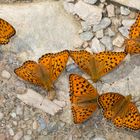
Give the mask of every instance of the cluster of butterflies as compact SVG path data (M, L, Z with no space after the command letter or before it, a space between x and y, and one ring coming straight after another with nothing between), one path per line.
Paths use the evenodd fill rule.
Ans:
M49 53L44 55L38 59L38 62L32 61L31 60L24 62L22 66L14 70L15 74L21 78L31 83L41 86L48 91L50 100L54 100L55 92L54 83L58 78L65 68L69 57L70 56L79 67L82 70L88 74L95 83L100 80L100 78L112 70L120 64L128 53L131 54L136 54L136 53L140 54L140 15L139 13L136 21L132 26L130 30L129 39L125 39L124 45L125 45L125 52L101 52L97 54L94 53L92 54L84 50L78 51L70 51L66 50L56 53ZM71 109L72 109L74 123L78 124L83 122L89 118L95 111L99 106L102 108L104 117L108 120L111 120L114 125L118 127L124 127L129 128L133 130L137 130L140 129L140 114L135 104L131 100L131 95L125 96L118 93L106 93L99 95L96 89L84 78L79 75L75 74L70 74L69 78L70 92ZM9 42L9 38L15 34L15 30L9 23L2 19L0 19L0 43L5 44Z

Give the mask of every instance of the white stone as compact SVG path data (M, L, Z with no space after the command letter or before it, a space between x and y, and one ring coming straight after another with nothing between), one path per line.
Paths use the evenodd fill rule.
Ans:
M0 114L0 121L3 119L4 115L1 111Z
M130 10L127 8L123 6L121 6L120 9L122 15L126 15L125 16L130 14Z
M84 32L83 31L80 35L80 38L85 41L88 41L92 39L93 37L93 33L88 31Z
M111 23L111 20L109 18L105 17L106 18L103 18L99 24L93 26L93 31L95 32L99 30L107 28Z
M123 26L117 29L119 30L119 31L123 36L128 37L129 33L128 28L127 28Z
M115 16L114 7L114 6L115 5L111 4L106 7L107 9L108 17L112 17Z
M100 52L105 51L105 47L102 45L101 44L99 40L98 40L95 36L92 40L91 50L95 53L99 53Z
M118 47L122 47L122 46L124 42L124 38L120 35L118 34L114 39L112 43L114 43L112 44Z
M23 135L23 131L18 131L20 132L17 132L13 138L13 140L21 140L21 139Z
M100 0L101 3L103 3L107 0Z
M24 138L24 140L31 140L33 138L29 135L25 135Z
M118 19L117 17L113 17L112 19L112 23L115 27L116 28L120 26L121 26L122 22L121 24L121 19L120 18Z
M129 19L125 19L123 20L122 21L122 25L128 28L130 28L130 26L136 21L134 20Z
M23 114L23 107L22 107L18 105L16 108L16 114L22 116Z
M107 51L109 51L113 50L112 41L110 37L108 36L104 36L100 41L102 42L100 43L104 43L103 44L106 48Z
M134 8L140 10L140 1L138 0L110 0L118 3L121 3L119 4L123 5Z
M98 30L96 33L96 37L98 38L102 38L104 34L103 35L103 30L101 29L102 30Z
M37 128L38 130L39 125L37 121L35 120L33 123L32 128L36 130Z
M64 0L63 6L64 4L64 9L69 13L73 14L74 15L75 14L74 9L74 4L73 3L65 2Z
M99 137L95 137L97 138L93 138L93 140L107 140L105 138Z
M1 74L2 77L8 79L10 79L11 75L8 71L4 70L3 70Z
M11 128L8 129L10 135L13 136L14 136L14 130Z
M111 30L113 29L109 28L108 29L108 34L107 35L111 37L115 36L115 32Z
M91 26L86 23L88 22L83 21L81 22L82 30L85 31L89 31L91 28Z
M23 57L22 58L21 62L23 62L28 59L34 60L38 60L38 58L42 56L45 53L53 53L64 50L64 49L68 49L72 50L77 45L81 45L83 42L77 33L79 31L80 27L77 21L69 14L62 8L62 2L58 1L45 1L41 2L24 4L8 5L3 5L5 6L0 5L1 12L0 13L0 17L6 20L15 27L17 33L7 45L7 47L5 47L6 51L11 51L16 53L18 58L21 52L27 52L27 56Z
M13 112L10 114L12 118L16 118L16 114L17 113Z
M96 0L82 0L85 2L90 4L94 4L98 1Z
M102 9L97 7L98 6L92 5L87 4L80 0L75 4L75 13L82 19L88 23L88 25L92 25L99 24L101 20L102 16Z
M43 97L38 93L31 89L28 89L26 93L24 94L18 94L17 97L25 103L36 108L40 109L49 114L53 115L59 111L63 109L58 105L54 103L46 98Z

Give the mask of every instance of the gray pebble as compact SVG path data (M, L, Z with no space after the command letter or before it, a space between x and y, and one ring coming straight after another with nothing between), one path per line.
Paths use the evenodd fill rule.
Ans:
M98 1L96 0L82 0L85 2L89 4L94 4Z
M120 9L122 15L126 15L125 16L130 14L130 10L127 8L123 6L121 6Z
M111 22L110 18L106 17L104 18L103 18L99 24L93 26L93 31L95 32L99 30L107 28L111 23Z
M128 37L129 32L127 28L123 26L118 29L121 34L126 37Z
M93 33L88 31L87 32L83 32L80 34L80 38L85 41L88 41L92 39L93 37Z

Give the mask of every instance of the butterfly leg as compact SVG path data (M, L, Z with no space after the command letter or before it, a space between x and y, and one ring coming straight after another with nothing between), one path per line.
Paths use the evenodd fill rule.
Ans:
M4 44L4 45L8 43L9 41L9 39L4 38L0 38L0 44Z

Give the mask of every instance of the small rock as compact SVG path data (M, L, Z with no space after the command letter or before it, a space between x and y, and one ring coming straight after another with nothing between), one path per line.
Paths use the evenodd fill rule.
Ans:
M29 135L25 135L24 138L24 140L31 140L33 138Z
M115 36L115 32L113 32L111 28L108 28L108 32L107 35L111 37Z
M39 117L38 120L39 126L38 130L39 132L47 127L46 122L42 117Z
M12 128L9 128L8 130L10 135L13 136L14 136L14 132Z
M92 40L91 50L95 53L99 53L100 52L105 51L105 47L102 45L101 44L99 40L98 40L95 36Z
M107 28L111 23L111 20L109 18L105 17L106 18L103 18L99 24L93 26L93 31L95 32L99 30Z
M130 28L130 27L135 21L136 20L125 19L123 20L122 21L122 25L128 28Z
M107 9L108 17L112 17L115 16L114 7L114 6L115 5L111 4L106 7Z
M32 134L32 132L29 128L29 130L27 130L27 134L30 135Z
M75 14L74 9L74 5L75 4L64 1L63 6L64 4L64 9L69 13L73 14L74 15Z
M121 6L120 9L122 15L126 15L125 16L130 14L130 10L127 8L123 6Z
M3 70L1 74L2 77L8 79L10 79L11 75L8 71L4 70Z
M107 0L100 0L101 3L103 3Z
M123 36L128 37L129 33L128 29L126 27L122 26L123 27L118 28L119 31Z
M84 32L80 34L80 38L85 41L88 41L92 39L93 37L93 33L88 31L86 32Z
M99 41L102 41L100 42L104 44L102 45L105 45L107 51L109 51L113 50L112 41L110 37L109 36L105 36Z
M105 138L99 137L95 137L97 138L93 138L93 140L107 140Z
M12 118L16 118L16 114L17 113L13 112L10 114L12 117Z
M96 0L82 0L85 2L89 4L94 4L98 1Z
M39 125L39 123L35 120L33 123L32 127L34 128L32 129L36 129L34 130L38 129Z
M20 132L17 132L13 138L13 140L20 140L21 139L23 135L23 131L18 131Z
M89 31L91 28L91 26L86 23L88 22L83 21L81 22L82 30L85 31Z
M4 115L1 111L0 114L0 121L3 119Z
M22 116L23 114L23 107L22 107L18 105L16 108L16 114Z
M82 19L87 22L88 25L92 25L99 24L101 20L102 16L102 9L94 5L90 5L83 2L84 1L79 0L75 5L75 6L74 10L77 15Z
M121 24L121 19L119 19L115 17L112 18L112 23L115 27L116 28L120 26L121 26L122 22Z
M96 37L98 38L102 38L104 34L103 35L103 30L102 29L96 32Z
M118 47L122 47L122 46L124 42L124 38L120 35L118 34L113 41L113 45L114 45Z

